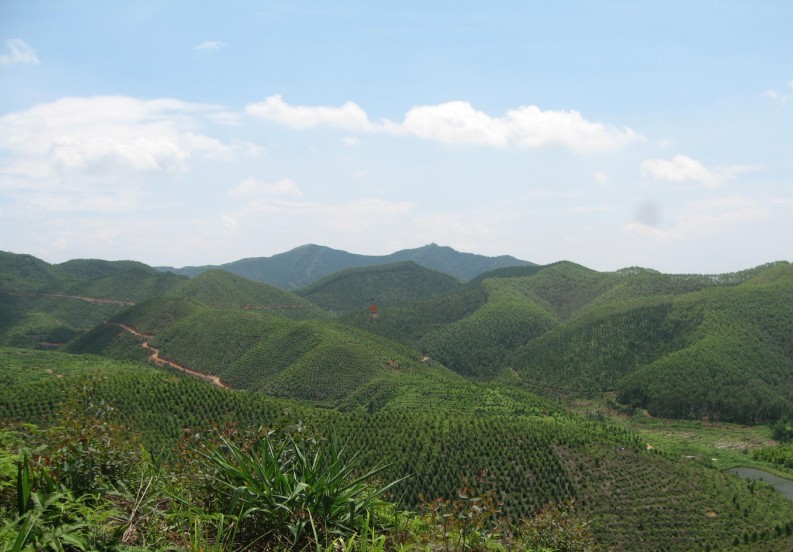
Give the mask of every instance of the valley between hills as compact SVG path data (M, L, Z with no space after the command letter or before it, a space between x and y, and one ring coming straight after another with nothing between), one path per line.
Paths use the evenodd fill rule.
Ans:
M375 468L377 481L394 483L378 495L378 516L388 509L391 522L377 521L368 509L369 541L347 512L346 532L299 516L288 521L292 537L260 536L251 549L348 549L707 550L789 550L793 548L793 502L762 482L746 481L726 471L743 465L793 479L793 264L777 262L722 275L673 275L636 267L603 273L566 261L542 266L509 257L480 257L433 244L380 257L369 257L310 245L268 258L248 259L216 267L157 268L133 261L75 260L53 265L31 256L0 252L0 417L4 422L0 468L0 509L7 520L0 530L0 542L22 540L20 527L41 538L72 526L77 549L162 549L240 549L257 513L233 509L243 494L220 495L210 482L223 480L223 470L207 466L258 429L279 438L291 463L305 455L288 447L338 442L359 455L356 474ZM86 512L36 526L19 498L22 487L61 502L113 513L88 521ZM95 528L89 540L78 525ZM43 505L35 520L49 516Z

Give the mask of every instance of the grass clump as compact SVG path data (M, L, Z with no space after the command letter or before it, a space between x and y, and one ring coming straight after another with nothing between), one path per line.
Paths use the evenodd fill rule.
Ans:
M397 481L381 486L374 480L384 467L361 471L360 454L347 454L334 438L320 440L304 436L301 431L290 432L261 430L252 438L241 438L232 431L218 436L196 450L196 477L185 501L191 510L204 513L221 522L215 525L214 541L222 530L226 548L301 549L320 549L339 539L352 539L373 532L388 505L383 496Z

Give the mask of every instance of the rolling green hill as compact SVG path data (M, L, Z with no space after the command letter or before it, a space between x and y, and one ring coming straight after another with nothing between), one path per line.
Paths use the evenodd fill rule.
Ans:
M248 258L217 266L206 266L177 268L160 266L161 270L192 277L212 268L219 268L255 281L266 283L287 290L302 288L326 276L349 268L373 266L411 260L420 266L448 274L460 280L468 280L484 272L507 266L532 265L532 263L507 256L490 257L468 253L461 253L447 247L430 244L419 248L402 250L389 255L377 256L360 255L316 245L305 245L271 257Z
M408 262L341 272L301 291L304 298L221 271L207 271L191 280L157 272L136 263L74 262L51 266L26 256L0 257L5 275L0 301L0 336L7 342L33 347L52 336L59 336L67 353L0 348L0 419L45 424L56 423L61 404L90 392L90 404L115 413L155 453L172 454L188 427L191 435L203 435L215 423L249 427L299 423L367 451L367 463L387 462L386 479L412 474L394 492L408 509L422 508L422 498L453 497L465 482L476 492L494 491L504 517L514 524L550 501L574 500L601 543L614 550L724 549L744 542L762 549L784 549L793 526L793 506L762 485L750 484L711 468L708 461L686 460L648 447L634 435L609 424L573 416L554 403L531 392L574 398L612 392L622 404L663 416L756 422L778 418L793 406L793 268L789 263L777 263L726 276L666 275L637 267L603 274L566 261L544 267L502 268L466 284ZM224 389L178 371L180 367L215 377L237 390ZM333 322L315 302L346 315ZM379 293L379 317L373 320L367 307ZM154 354L175 364L156 367L148 360Z
M379 317L374 321L368 308L348 313L339 319L343 322L369 331L416 347L421 337L446 325L461 319L473 313L487 301L487 293L483 285L467 285L455 291L419 300L379 307Z
M100 354L121 359L144 359L151 354L140 347L143 341L159 349L160 358L164 358L201 373L219 377L223 382L236 388L265 392L270 395L307 400L320 404L350 408L384 408L393 397L404 398L402 387L411 387L417 380L436 396L442 395L438 390L457 386L467 387L471 384L437 363L423 360L419 352L396 342L349 326L321 321L287 319L268 310L247 310L211 307L183 298L161 298L142 303L116 313L107 324L99 326L69 344L67 348L70 352ZM119 325L133 328L145 337L134 336Z
M187 282L186 278L162 273L141 263L130 261L75 260L53 265L29 256L0 252L0 344L30 347L57 347L99 324L121 309L136 302L168 293Z
M772 420L793 409L793 357L791 339L793 269L789 263L775 263L728 275L669 275L635 267L604 274L566 261L543 267L501 269L445 295L385 306L375 322L362 310L343 317L344 322L419 348L423 353L464 376L490 379L506 369L513 371L529 389L553 395L590 397L605 392L617 392L619 400L631 406L645 408L655 415L750 422Z
M529 342L510 356L509 364L532 389L546 388L581 393L597 391L619 391L619 400L661 416L703 418L748 422L774 419L793 408L793 390L789 383L793 374L793 349L791 335L793 316L793 267L787 263L779 263L727 279L724 284L715 279L687 278L682 281L662 275L648 279L648 272L642 272L601 295L578 317ZM604 299L607 294L628 298L620 302L611 302Z
M202 273L171 291L169 295L190 299L214 307L226 307L250 310L268 310L285 317L301 319L319 319L328 318L328 314L308 300L296 294L283 291L274 287L247 279L222 270L213 269Z
M354 269L331 275L294 294L221 271L209 270L191 280L157 271L139 263L78 260L53 266L25 255L0 255L3 287L0 296L0 343L29 347L56 347L70 341L69 350L109 354L118 358L143 359L149 354L139 347L140 340L102 321L123 322L148 334L163 356L238 387L337 406L386 405L392 389L403 389L400 382L436 362L467 378L494 379L506 372L532 391L569 397L613 393L625 406L644 408L654 415L750 422L771 420L793 410L793 327L793 268L783 262L725 275L668 275L637 267L602 273L566 261L543 267L504 267L465 284L409 262ZM328 314L321 307L344 313L341 325L327 323ZM372 318L367 306L378 303L379 318Z
M460 288L461 284L451 276L432 270L424 268L411 261L405 261L370 267L348 269L323 278L296 292L296 293L329 311L337 313L344 313L356 310L367 310L373 303L378 307L422 299L448 293Z
M532 338L543 334L556 325L555 317L540 305L526 297L518 279L489 279L483 283L487 296L487 302L470 315L426 334L419 341L419 347L430 356L452 369L464 375L477 378L494 376L503 369L507 353L525 343Z
M53 273L51 265L30 255L18 254L0 251L0 293L16 293L34 290L38 287L50 284L58 280Z

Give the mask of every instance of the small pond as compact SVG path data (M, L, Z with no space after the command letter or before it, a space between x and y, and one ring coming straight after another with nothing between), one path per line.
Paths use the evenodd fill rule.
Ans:
M736 474L745 479L760 480L769 484L773 487L780 493L793 501L793 480L786 479L760 469L745 467L739 467L727 470L728 473Z

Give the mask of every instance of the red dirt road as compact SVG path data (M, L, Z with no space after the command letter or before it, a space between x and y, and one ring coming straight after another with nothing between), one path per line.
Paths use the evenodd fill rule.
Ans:
M112 322L106 322L107 325L116 326L129 333L143 339L142 348L151 351L150 359L158 366L166 365L195 377L202 379L224 389L230 389L230 387L222 382L219 377L199 372L178 363L172 360L165 358L159 356L159 349L151 345L146 340L155 336L142 333L130 326L122 323Z

